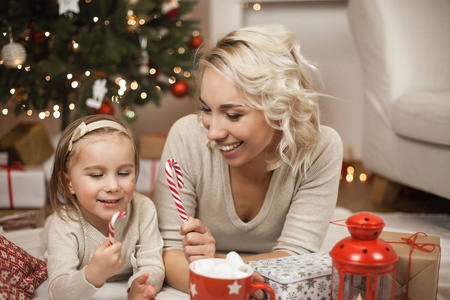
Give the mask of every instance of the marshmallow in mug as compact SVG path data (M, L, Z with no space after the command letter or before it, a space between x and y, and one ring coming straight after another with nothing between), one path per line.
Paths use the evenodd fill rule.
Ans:
M248 273L249 267L236 252L232 251L227 254L226 258L223 263L218 264L214 264L213 260L197 260L195 267L195 272L201 275L215 278L230 279L238 279L247 277L249 275Z

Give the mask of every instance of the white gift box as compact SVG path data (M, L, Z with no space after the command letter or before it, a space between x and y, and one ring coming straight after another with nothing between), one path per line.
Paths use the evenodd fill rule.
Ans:
M0 152L0 164L8 164L8 153L6 152Z
M24 166L23 169L18 169L10 168L9 171L5 168L0 168L0 208L40 208L45 204L47 195L46 190L46 181L44 168L40 166ZM11 185L11 191L10 188L10 183Z
M148 193L153 193L155 188L158 169L160 161L155 159L144 159L140 158L140 167L139 176L135 186L136 191L147 194Z
M277 258L248 262L248 264L261 274L265 278L265 282L269 284L274 290L277 300L306 299L316 300L325 299L330 299L330 291L332 262L328 252L313 253Z

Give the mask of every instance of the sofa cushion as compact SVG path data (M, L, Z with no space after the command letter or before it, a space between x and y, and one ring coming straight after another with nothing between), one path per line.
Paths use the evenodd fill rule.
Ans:
M441 92L437 93L427 92L417 92L404 95L397 100L393 102L391 118L394 132L400 136L406 137L417 140L427 142L443 145L450 146L450 92Z

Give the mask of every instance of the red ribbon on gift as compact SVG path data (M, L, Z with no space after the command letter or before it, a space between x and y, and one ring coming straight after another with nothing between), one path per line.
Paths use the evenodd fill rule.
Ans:
M407 244L411 245L411 249L409 254L408 273L407 286L406 295L406 299L409 299L408 294L409 296L409 289L410 275L411 267L412 255L414 248L416 248L422 251L431 252L433 252L436 248L436 246L439 250L438 276L437 277L436 292L435 299L437 299L438 289L439 276L441 257L441 249L440 245L432 243L420 243L416 242L418 235L421 234L428 236L426 233L422 232L416 232L416 233L412 235L408 238L401 238L405 242L387 241L389 243Z
M13 191L12 187L11 170L24 171L23 164L19 161L13 161L11 165L7 165L3 164L0 165L0 168L5 169L7 169L8 184L9 192L10 208L14 208Z

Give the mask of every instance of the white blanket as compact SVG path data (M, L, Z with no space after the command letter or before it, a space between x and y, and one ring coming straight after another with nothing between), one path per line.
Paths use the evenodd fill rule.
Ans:
M422 214L388 213L374 213L383 219L386 225L384 230L411 233L420 232L424 232L430 235L439 236L441 239L441 259L438 300L445 300L450 299L450 264L450 215ZM42 229L25 229L7 232L0 231L0 233L35 257L42 258L43 254L40 245L39 234ZM119 282L117 283L106 283L95 295L93 299L102 299L117 300L127 299L126 286L126 282ZM329 229L323 244L321 250L328 251L341 239L349 235L348 230L343 226L330 225ZM156 298L158 300L174 300L189 299L189 295L169 287L164 286ZM35 300L48 300L47 287L47 280L40 285L32 299ZM339 220L344 219L354 214L346 209L337 207L332 220Z

